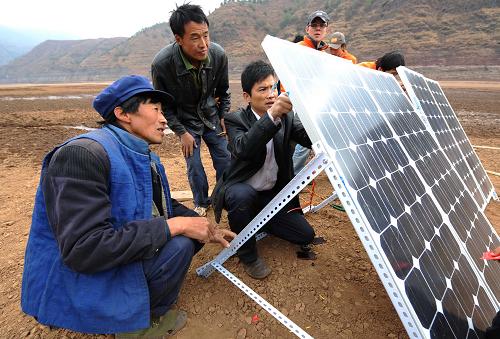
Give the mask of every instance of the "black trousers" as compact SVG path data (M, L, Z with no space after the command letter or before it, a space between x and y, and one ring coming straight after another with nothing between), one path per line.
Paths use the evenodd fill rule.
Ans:
M265 191L256 191L250 185L243 183L239 183L231 186L225 191L225 208L228 212L228 219L231 230L236 233L241 232L247 225L274 197L278 193L273 190ZM265 224L262 230L295 244L302 245L310 244L313 240L316 233L300 211L296 210L289 213L289 206L287 205ZM255 237L251 237L245 244L241 246L237 253L240 259L244 263L250 263L258 259L258 255Z

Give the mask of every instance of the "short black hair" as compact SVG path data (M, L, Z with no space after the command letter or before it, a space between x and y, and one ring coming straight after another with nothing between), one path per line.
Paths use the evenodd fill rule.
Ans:
M138 112L140 105L145 103L149 101L149 102L154 104L157 103L162 103L162 109L164 104L161 100L159 96L152 93L140 93L133 96L117 106L117 107L121 107L124 113L129 113L134 114ZM112 113L108 115L104 122L110 124L116 123L117 120L115 115L112 111Z
M275 72L272 66L268 63L262 60L258 60L247 65L241 75L241 80L242 90L250 95L251 95L251 90L254 85L258 82L262 81L271 75L276 76Z
M376 61L376 67L377 69L381 68L382 71L388 71L396 68L400 66L405 66L405 62L404 57L402 53L398 51L394 51L387 53L378 59Z
M185 25L192 21L201 24L205 23L209 26L208 20L202 9L199 5L192 5L189 3L180 6L171 12L171 16L169 20L169 24L173 34L181 37L185 34L184 27Z

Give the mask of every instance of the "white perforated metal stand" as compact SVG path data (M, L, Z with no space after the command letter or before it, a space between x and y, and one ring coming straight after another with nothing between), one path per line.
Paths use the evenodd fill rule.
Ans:
M290 330L294 334L300 338L313 338L269 303L259 295L221 265L217 263L212 263L213 267L216 269L224 276L258 304Z
M247 286L221 265L229 258L249 239L253 236L279 211L290 201L320 173L329 166L331 162L327 155L322 150L319 143L315 143L314 148L316 155L275 197L239 234L231 243L229 247L221 251L215 259L198 268L196 271L198 275L206 278L212 273L217 270L227 278L280 322L289 329L292 333L301 338L313 338L280 312L254 291ZM256 235L259 239L263 238L266 234L263 232Z
M304 214L309 212L314 213L321 209L322 208L327 205L334 200L338 198L338 194L334 191L331 196L330 196L317 205L312 205L305 207L302 211Z
M317 152L316 156L296 175L271 201L238 235L231 243L229 247L220 252L214 260L202 266L197 269L197 274L204 277L208 277L214 270L212 263L217 263L222 264L236 252L248 239L256 234L265 224L269 220L291 200L331 162L325 153L321 152Z

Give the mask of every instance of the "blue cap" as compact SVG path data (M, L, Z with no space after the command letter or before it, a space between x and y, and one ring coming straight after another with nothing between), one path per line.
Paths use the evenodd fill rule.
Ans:
M162 103L171 102L173 101L173 97L169 94L163 91L155 90L149 80L143 76L133 75L121 77L103 90L96 97L93 102L93 106L98 113L106 120L113 112L116 107L135 95L141 93L150 93L159 99Z

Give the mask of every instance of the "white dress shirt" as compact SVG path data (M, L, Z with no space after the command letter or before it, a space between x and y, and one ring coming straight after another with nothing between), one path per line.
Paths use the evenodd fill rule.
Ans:
M263 165L258 172L255 173L252 177L245 181L246 184L248 184L257 191L263 191L272 189L277 181L278 167L275 157L273 138L266 145L266 156L265 161ZM272 116L267 112L272 121L277 125L280 123L280 119L274 120ZM258 120L261 118L252 108L252 111L257 119Z

